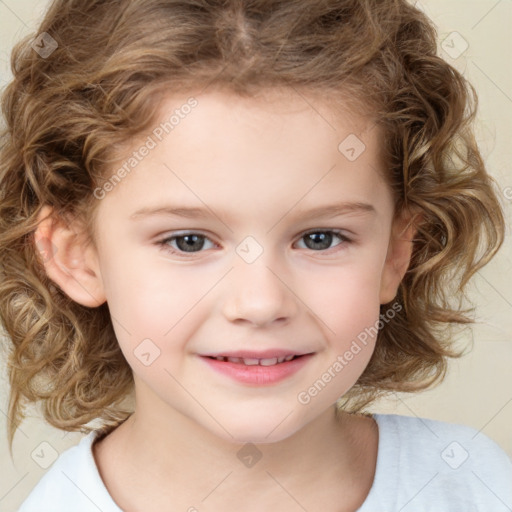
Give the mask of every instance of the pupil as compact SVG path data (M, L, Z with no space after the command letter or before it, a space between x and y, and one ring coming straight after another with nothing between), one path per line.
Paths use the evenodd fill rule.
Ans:
M306 236L306 244L308 248L315 249L319 248L317 244L321 244L321 249L329 248L331 244L332 240L332 234L324 232L319 233L312 233ZM308 242L313 242L312 248Z
M188 252L195 252L194 249L201 249L204 244L204 241L201 236L197 235L184 235L176 238L176 242L179 249ZM179 242L185 241L185 243L181 243ZM197 241L200 240L200 243Z

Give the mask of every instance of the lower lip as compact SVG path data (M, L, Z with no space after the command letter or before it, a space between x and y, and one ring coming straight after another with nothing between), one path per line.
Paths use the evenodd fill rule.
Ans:
M215 370L236 380L243 383L257 385L269 385L284 380L299 371L309 360L314 354L307 354L289 361L269 366L253 365L246 365L239 363L234 363L227 361L221 361L203 356L200 357Z

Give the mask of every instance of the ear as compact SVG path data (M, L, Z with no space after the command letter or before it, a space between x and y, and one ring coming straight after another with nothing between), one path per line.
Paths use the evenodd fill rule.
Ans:
M96 250L91 245L87 246L85 242L85 234L76 223L68 224L64 219L55 217L53 209L45 204L38 216L38 226L34 234L34 239L48 277L67 295L76 302L88 307L97 307L106 301Z
M417 225L417 221L421 218L421 214L413 214L410 212L404 212L394 219L391 234L388 250L381 277L380 296L380 304L386 304L392 301L396 296L400 284L409 266L413 247L413 239L416 233Z

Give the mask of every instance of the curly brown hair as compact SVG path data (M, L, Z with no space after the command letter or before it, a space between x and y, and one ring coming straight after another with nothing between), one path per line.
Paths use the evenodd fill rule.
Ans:
M411 262L395 298L403 310L380 329L374 355L356 384L343 398L346 411L358 411L386 392L422 390L443 380L449 358L463 354L455 349L449 328L472 322L462 307L465 286L472 275L493 257L504 240L504 217L492 180L486 170L471 128L477 107L476 91L459 72L437 55L436 30L429 18L404 0L117 0L54 0L36 33L46 33L48 56L34 50L32 35L16 45L12 53L13 79L3 94L2 106L7 128L2 133L0 157L0 317L10 343L8 364L11 389L9 408L9 444L24 414L25 403L42 403L45 420L57 428L89 432L91 419L99 419L104 427L115 427L131 412L122 402L133 390L133 374L118 345L106 303L93 309L77 304L51 283L33 237L42 206L49 205L62 218L82 219L94 244L95 189L106 177L116 149L144 132L157 118L159 102L169 90L188 91L202 87L221 87L235 94L250 97L269 87L288 88L336 107L338 101L348 97L355 112L368 112L383 130L382 150L386 158L386 178L395 196L395 215L410 208L421 212Z

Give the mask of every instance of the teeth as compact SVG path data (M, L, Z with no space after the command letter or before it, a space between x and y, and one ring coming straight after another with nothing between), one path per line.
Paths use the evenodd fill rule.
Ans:
M244 358L243 361L244 364L247 365L258 365L259 363L259 359L248 359Z
M264 366L270 366L292 360L296 355L288 355L288 356L276 358L257 359L251 358L239 358L235 357L215 356L214 359L225 362L228 361L233 363L242 364L249 366L259 365Z

